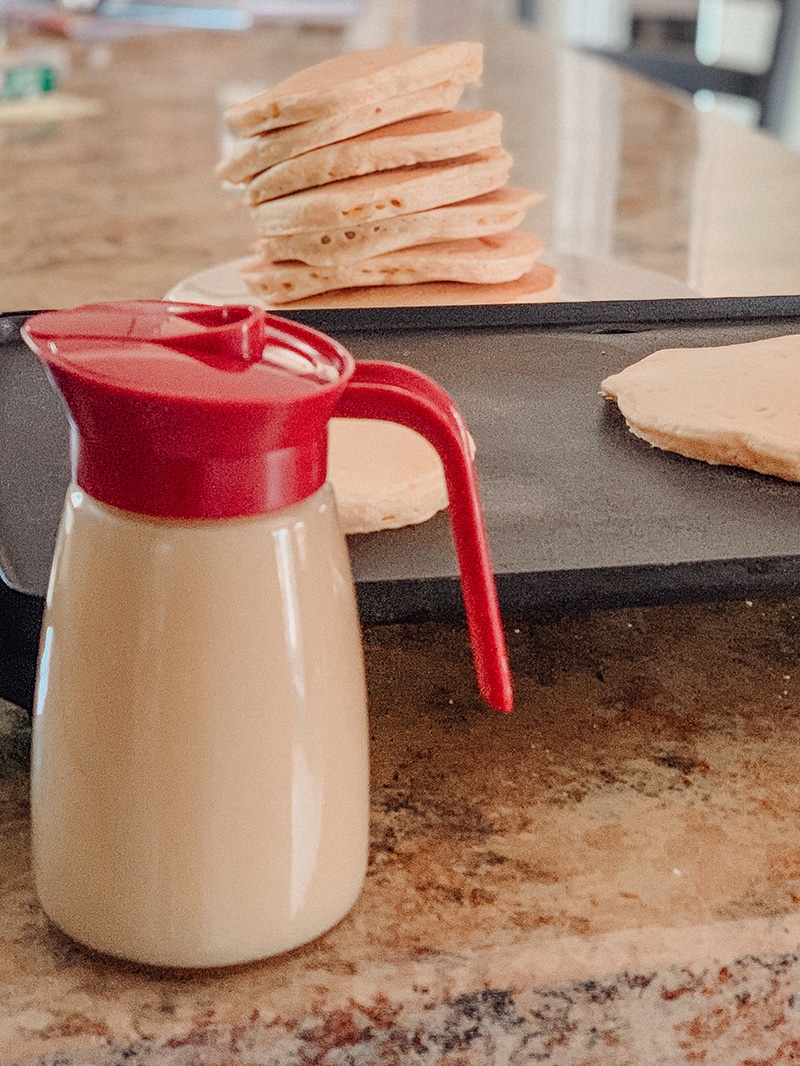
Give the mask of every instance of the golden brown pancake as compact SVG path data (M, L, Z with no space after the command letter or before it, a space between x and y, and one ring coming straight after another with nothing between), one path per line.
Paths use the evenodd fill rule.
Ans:
M472 284L456 282L433 282L406 285L376 286L330 291L303 300L281 303L280 309L350 308L371 307L453 306L552 302L560 299L561 281L558 271L546 264L536 262L530 271L515 281L493 284Z
M486 236L512 230L520 225L529 207L542 199L542 194L505 186L489 193L462 202L340 229L332 229L260 238L256 243L256 249L264 260L280 261L293 260L313 265L332 266L434 241Z
M512 162L511 156L501 148L494 148L458 159L427 163L346 179L318 188L304 190L257 205L253 210L259 232L266 235L301 232L329 227L344 228L351 224L364 223L442 206L480 195L505 185Z
M602 381L602 394L615 400L632 433L659 448L709 463L739 466L792 481L800 481L800 336L791 335L719 347L671 349L660 350Z
M454 42L431 46L387 47L341 55L300 71L266 91L227 110L224 116L230 128L245 136L271 129L283 127L370 105L379 106L385 101L430 86L449 81L465 83L478 81L482 67L482 45L474 42Z
M289 300L303 299L329 290L369 286L411 285L433 281L451 281L475 284L494 284L516 280L530 270L544 248L538 237L530 233L517 232L478 238L438 242L391 252L372 258L330 267L309 266L301 263L276 263L257 260L247 264L241 270L247 286L265 302L274 304Z
M243 201L250 206L305 189L319 187L348 178L430 162L457 158L501 145L502 119L498 113L490 111L452 111L410 118L300 155L270 167L250 180L243 188Z
M388 100L378 107L372 104L359 107L347 112L336 112L318 119L240 139L217 168L217 175L224 180L236 184L244 182L271 166L301 154L414 116L454 110L463 90L463 85L456 82L445 82Z
M341 528L348 534L373 532L424 522L449 504L442 462L435 450L420 434L398 424L384 421L334 418L330 423L328 477L334 489ZM474 442L470 439L474 455Z

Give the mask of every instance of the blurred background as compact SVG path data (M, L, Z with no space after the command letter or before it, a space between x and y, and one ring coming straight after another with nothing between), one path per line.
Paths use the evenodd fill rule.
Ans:
M652 78L692 93L698 109L723 111L742 123L767 129L800 152L800 0L495 0L493 6L572 46L600 52Z
M722 111L739 122L768 130L800 153L800 0L478 0L478 6L534 27L539 32L569 46L602 54L655 80L691 93L697 109ZM394 20L398 28L421 16L426 5L414 0L157 0L0 0L0 37L4 21L17 20L23 12L53 27L52 11L66 18L92 12L111 20L144 23L225 30L247 29L254 21L272 21L344 29L349 47L371 47L402 35L385 24ZM76 24L70 25L66 35L75 35ZM419 8L410 20L410 8Z

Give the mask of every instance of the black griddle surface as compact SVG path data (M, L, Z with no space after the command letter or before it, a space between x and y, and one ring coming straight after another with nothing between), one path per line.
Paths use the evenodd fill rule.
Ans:
M652 448L629 433L615 405L598 395L601 379L659 348L728 344L784 333L800 333L800 298L559 305L544 308L430 309L404 309L397 315L364 312L357 330L342 312L303 316L303 320L339 337L357 357L406 362L431 375L455 397L476 440L478 472L502 607L506 612L615 606L791 594L800 591L800 486L735 468L711 466ZM456 565L446 513L420 526L350 538L351 553L363 617L368 621L443 619L461 611Z
M478 473L502 605L506 612L792 594L800 590L800 486L734 468L711 466L654 449L629 434L615 406L598 395L602 378L661 347L717 345L800 331L800 296L741 300L691 300L473 308L392 309L295 313L291 315L336 336L359 358L402 361L429 373L457 399L477 444ZM66 421L37 362L17 337L23 314L0 317L0 401L6 411L17 410L20 396L24 397L24 419L4 417L0 430L0 566L11 583L37 598L43 595L66 479ZM461 598L446 512L419 526L349 538L363 622L368 623L444 619L461 614Z

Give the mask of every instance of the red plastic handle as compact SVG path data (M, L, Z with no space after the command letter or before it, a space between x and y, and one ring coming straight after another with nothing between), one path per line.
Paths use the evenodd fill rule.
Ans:
M488 704L496 710L507 712L513 708L513 697L511 676L476 475L463 418L449 395L427 376L394 362L357 362L355 372L335 411L337 417L378 419L396 422L415 430L432 444L442 459L447 487L455 547L459 564L464 602L475 667L481 693Z

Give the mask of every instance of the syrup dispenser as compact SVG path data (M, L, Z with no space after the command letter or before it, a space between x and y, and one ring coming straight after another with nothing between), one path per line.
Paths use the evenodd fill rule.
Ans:
M39 899L53 921L81 943L132 961L182 967L226 965L277 954L316 937L343 917L359 895L366 869L368 838L368 739L363 657L348 553L326 476L327 425L332 416L391 419L417 430L435 445L443 460L475 662L482 694L494 708L510 710L512 689L467 434L454 404L435 383L405 366L355 361L341 345L316 331L252 308L132 301L40 313L27 320L22 336L47 367L68 408L72 430L72 478L61 521L43 623L33 731L32 810L34 872Z

